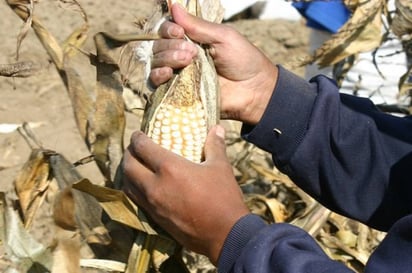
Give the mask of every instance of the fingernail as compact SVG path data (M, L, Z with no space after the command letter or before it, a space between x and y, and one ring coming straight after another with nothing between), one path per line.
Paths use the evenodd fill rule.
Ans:
M169 27L167 31L169 36L172 38L176 38L180 37L180 33L181 34L179 29L175 27Z
M185 10L183 6L182 7L181 3L177 2L172 5L175 6L180 9L183 10Z
M179 51L175 52L173 54L173 59L179 61L184 61L186 59L186 55L182 53Z
M223 139L225 138L225 131L223 127L219 125L216 126L215 134L219 137Z
M197 52L197 48L193 43L185 41L186 42L181 43L180 48L181 50L188 51L192 54L195 55Z

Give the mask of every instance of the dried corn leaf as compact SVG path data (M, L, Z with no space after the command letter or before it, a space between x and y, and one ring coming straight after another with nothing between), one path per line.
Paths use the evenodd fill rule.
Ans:
M76 54L86 41L88 37L88 32L89 28L88 24L83 24L83 25L74 30L64 42L63 41L62 47L63 53L65 58L71 58L76 55ZM67 68L67 63L63 66Z
M406 73L401 76L399 82L398 87L399 85L399 96L404 96L409 95L409 93L412 88L412 84L410 81L412 74L412 63L408 68Z
M391 28L396 35L400 38L404 38L409 40L412 39L411 34L412 36L412 2L409 0L396 0L395 3L396 8L395 15L392 22L391 27ZM406 37L403 36L405 35Z
M77 226L80 230L81 233L86 239L88 243L94 243L104 245L109 244L111 240L107 230L101 220L102 210L97 201L91 196L80 191L72 190L73 197L75 202L75 214ZM53 175L57 182L61 190L72 187L73 184L83 179L71 163L66 160L61 154L55 154L50 157L50 162Z
M70 65L65 65L65 70L61 74L64 82L65 82L67 89L72 105L73 111L77 126L81 136L85 141L87 143L88 128L89 124L88 119L90 118L90 114L94 108L94 94L87 89L84 85L78 73L72 68L68 66Z
M173 240L163 237L140 232L137 235L129 256L126 270L125 273L143 272L147 272L149 268L153 268L158 273L164 262L173 257L177 246ZM178 272L186 272L186 268L183 263L182 264L165 268L161 272L167 273Z
M360 252L353 248L347 245L336 237L334 237L331 235L325 232L321 232L320 235L321 236L321 240L324 244L328 245L329 248L337 248L342 251L346 253L357 260L363 265L365 265L368 260L370 253L364 253ZM336 261L337 260L342 259L342 255L335 256Z
M89 125L87 133L87 142L92 153L95 157L96 162L106 179L108 185L112 187L115 179L116 172L122 158L124 147L123 138L125 127L125 121L124 104L122 95L123 87L119 68L115 61L107 49L104 38L100 33L94 36L97 51L96 64L97 73L96 100L94 104L94 108L89 119Z
M63 68L63 52L58 42L48 30L43 25L38 18L31 14L31 11L28 5L32 1L24 0L5 0L12 9L23 21L27 21L30 18L32 21L31 25L39 39L54 63L59 70Z
M16 60L20 59L19 58L19 53L21 45L22 42L27 35L30 28L31 28L32 24L32 19L34 7L34 3L33 0L29 0L29 3L26 5L27 9L28 15L17 38L16 56ZM26 2L28 1L23 1Z
M42 68L43 67L39 64L31 61L23 61L19 62L10 64L0 64L0 76L9 77L29 77L34 75L39 72Z
M0 193L1 206L3 221L4 225L2 230L4 231L4 247L9 258L12 262L13 266L7 269L5 273L20 271L21 272L26 272L43 273L51 270L53 260L52 255L49 249L34 239L32 235L23 227L19 214L7 201L4 193Z
M321 67L329 66L337 63L347 57L358 53L372 50L378 47L382 41L382 22L381 15L384 5L384 0L366 0L358 5L352 16L339 31L337 34L333 35L331 39L327 40L321 47L316 50L313 56L304 61L304 64L315 62Z
M109 260L97 259L81 259L80 262L80 266L83 268L90 268L97 269L110 272L124 272L126 268L126 264L121 262Z
M125 195L123 191L113 189L92 184L86 178L73 185L73 188L88 194L96 198L105 211L112 219L132 228L146 233L154 235L158 233L148 224L148 220L145 216L129 198Z
M311 206L307 208L303 215L300 216L291 221L291 224L295 225L305 230L313 236L316 236L320 231L327 221L331 213L331 211L316 202L311 205Z
M53 220L56 225L55 230L55 239L57 246L53 252L54 258L52 273L80 273L80 263L81 237L77 230L75 202L71 188L64 188L57 196L54 202L53 215Z
M275 169L269 169L257 164L253 162L250 162L250 167L251 167L258 172L257 173L261 175L267 179L274 182L280 182L288 188L299 196L305 204L312 204L314 200L306 193L301 189L297 187L291 179L286 175L280 172L279 170Z
M80 260L81 240L81 236L77 233L71 231L65 230L59 230L56 236L57 246L54 252L54 261L51 273L82 273L80 266Z
M70 188L66 188L59 192L54 201L53 214L53 218L54 222L59 228L72 231L76 230L77 226L75 213L76 213L75 205L75 201L74 199L72 190Z
M89 194L97 199L108 215L111 219L129 227L138 230L137 237L136 236L130 249L128 244L121 244L121 240L125 240L124 233L113 236L113 240L118 240L118 246L122 251L126 248L128 252L128 260L126 272L146 272L149 267L153 265L157 265L157 267L173 253L176 247L175 242L170 239L158 235L157 231L151 227L147 218L127 196L121 191L95 185L86 180L82 180L74 185L74 188Z
M50 183L50 169L49 158L52 152L39 149L33 149L28 160L23 167L15 181L15 188L23 215L24 227L29 228L38 209L44 200Z
M76 12L80 14L86 23L89 20L85 11L82 7L77 0L58 0L60 7L61 7L68 10Z
M94 114L97 107L94 93L87 90L84 86L78 73L74 70L70 64L70 59L76 51L75 48L80 48L86 40L87 36L88 27L87 23L83 25L72 33L61 47L54 37L43 25L37 17L33 16L32 21L32 26L40 41L54 63L68 91L73 106L73 110L78 128L85 141L89 145L89 149L93 149L90 145L90 143L101 137L100 132L94 132L88 125L92 124L97 128L100 122L97 122ZM7 0L7 2L13 10L22 20L26 20L30 15L30 10L26 7L28 2L25 0ZM106 146L106 151L101 151L104 149L97 149L97 158L101 159L98 163L106 177L110 177L110 170L105 166L107 156L106 153L111 150ZM85 13L82 13L85 21L88 22ZM90 134L93 139L88 139ZM112 149L117 152L119 150L114 148ZM119 143L116 139L113 143ZM104 139L107 145L108 140Z
M270 223L278 222L285 222L290 216L287 210L283 204L276 199L272 198L268 198L263 195L251 195L247 197L246 202L247 205L252 212L263 217L266 221Z

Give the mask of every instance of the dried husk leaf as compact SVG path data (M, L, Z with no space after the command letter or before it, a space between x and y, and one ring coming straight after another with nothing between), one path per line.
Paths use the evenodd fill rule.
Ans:
M191 64L180 70L172 79L156 88L155 92L151 95L146 105L141 125L141 130L147 134L155 122L154 118L162 104L168 99L180 94L174 94L174 90L186 90L193 92L194 96L199 96L202 106L206 113L206 124L208 129L219 122L220 117L219 112L219 101L220 93L217 74L212 60L205 49L200 45L196 45L198 48L198 54ZM171 1L172 3L177 2L185 6L189 13L201 17L203 12L200 8L199 2L197 1ZM146 27L147 31L156 32L161 20L154 16L148 22ZM136 49L143 51L151 50L151 47ZM151 55L146 52L146 54L140 54L140 57ZM183 75L192 75L182 80ZM151 60L145 60L147 66ZM205 9L204 13L209 13ZM186 98L186 95L181 96Z

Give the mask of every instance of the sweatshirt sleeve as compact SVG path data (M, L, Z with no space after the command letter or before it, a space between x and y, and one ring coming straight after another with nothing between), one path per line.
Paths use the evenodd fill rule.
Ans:
M244 138L272 154L275 165L292 178L295 183L326 206L349 217L359 220L373 227L388 231L387 236L373 253L366 266L365 273L410 272L412 247L411 240L412 221L411 206L412 188L408 173L412 160L412 124L408 118L399 118L379 112L369 100L339 94L337 87L330 79L319 75L309 83L280 67L277 85L267 108L260 122L255 126L243 125L242 134ZM267 273L325 272L344 273L354 272L341 263L331 260L321 249L311 236L303 230L287 223L267 225L256 215L250 214L240 219L234 226L225 240L218 262L218 273L234 272L239 273Z
M218 270L219 273L235 272L238 273L302 273L311 272L324 273L354 273L341 263L331 260L321 249L310 235L301 229L288 224L279 224L267 225L257 215L249 214L240 219L234 226L226 239L222 252L219 259Z
M267 108L260 122L255 126L243 125L242 135L246 140L271 153L276 166L285 173L301 188L321 203L330 209L380 230L387 231L396 221L412 212L412 183L410 179L409 170L412 165L412 120L382 113L367 99L341 94L333 81L323 76L318 76L308 82L280 67L277 85Z

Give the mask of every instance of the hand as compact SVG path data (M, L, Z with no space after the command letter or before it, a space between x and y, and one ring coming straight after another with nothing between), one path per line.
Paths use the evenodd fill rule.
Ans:
M125 153L123 167L126 178L124 191L135 202L149 213L153 220L173 236L176 240L189 249L208 256L211 261L216 264L225 239L233 226L241 217L249 213L248 209L244 203L242 194L235 179L230 163L226 155L224 139L224 129L218 125L210 130L205 145L205 161L200 164L193 163L169 151L162 148L141 132L133 133L130 145Z
M198 52L193 43L183 40L184 34L188 35L192 40L208 45L218 73L221 87L221 107L222 117L241 121L253 125L259 121L273 92L277 79L277 67L258 49L231 27L221 24L211 23L189 14L178 4L173 4L171 11L175 23L168 22L163 23L158 33L164 38L154 43L152 67L150 78L154 85L158 85L170 79L174 69L181 68L189 64Z

